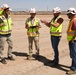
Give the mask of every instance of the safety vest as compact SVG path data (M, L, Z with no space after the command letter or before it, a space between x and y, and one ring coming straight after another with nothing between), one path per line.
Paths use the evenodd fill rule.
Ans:
M61 24L57 27L51 26L50 29L50 34L53 36L61 36L62 30L62 24ZM57 21L61 16L59 16L55 19L57 20L54 20L52 19L51 23L55 24Z
M11 33L12 29L12 21L10 15L9 15L7 20L3 14L1 17L0 15L0 17L3 21L4 22L0 23L0 34L7 34ZM6 25L4 26L2 26L2 23Z
M74 18L74 19L70 21L67 31L67 40L70 41L71 41L73 37L75 34L75 32L76 30L73 30L71 29L73 24L74 20L76 20L76 18ZM76 41L76 38L75 39Z
M0 10L0 14L1 16L4 10L2 7Z
M39 30L39 29L36 28L38 27L32 28L31 27L32 26L37 26L39 23L39 19L36 19L35 17L33 24L32 23L31 18L29 18L26 20L26 24L30 26L30 28L27 30L27 35L31 37L35 36L39 36L39 32L38 34Z

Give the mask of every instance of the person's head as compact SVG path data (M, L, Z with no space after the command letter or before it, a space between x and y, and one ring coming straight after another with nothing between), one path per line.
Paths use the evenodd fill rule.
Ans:
M11 7L6 4L3 4L2 8L4 9L3 13L6 14L10 14L10 10L11 11L13 10L10 8Z
M59 16L60 12L61 14L61 9L59 7L55 7L54 9L53 7L53 13L55 17Z
M72 19L76 14L76 9L74 8L69 8L67 11L67 15L69 19Z
M36 9L35 8L31 8L30 13L31 17L34 18L36 14Z

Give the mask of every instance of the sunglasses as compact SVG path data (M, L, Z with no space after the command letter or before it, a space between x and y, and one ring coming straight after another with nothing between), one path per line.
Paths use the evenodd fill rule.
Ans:
M75 13L74 9L73 11L69 10L67 10L67 11L67 12L71 12Z

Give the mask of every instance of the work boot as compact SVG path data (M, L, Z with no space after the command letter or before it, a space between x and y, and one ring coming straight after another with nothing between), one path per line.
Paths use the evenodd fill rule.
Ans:
M37 51L36 56L39 56L39 53Z
M49 61L52 63L53 63L56 61L54 60Z
M52 67L58 67L59 66L58 62L54 62L52 65Z
M39 54L39 50L40 49L36 50L36 55L38 58Z
M65 73L71 75L72 74L76 74L76 70L71 69Z
M33 60L34 58L30 55L26 58L29 60Z
M39 58L39 52L36 52L35 57L35 59Z
M8 56L8 58L6 59L11 60L16 60L12 57L14 56Z
M2 58L1 61L2 64L7 64L5 58Z

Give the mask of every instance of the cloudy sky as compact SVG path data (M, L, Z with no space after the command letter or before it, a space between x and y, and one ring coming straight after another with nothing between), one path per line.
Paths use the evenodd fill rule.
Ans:
M35 10L42 11L40 10L44 11L48 11L47 10L51 11L54 7L60 7L61 9L66 11L68 8L72 7L76 8L76 0L0 0L0 6L1 8L2 4L8 4L12 9L13 10L30 10L30 8L34 8L33 7L37 9Z

